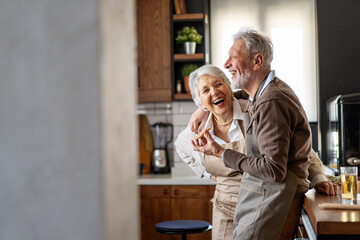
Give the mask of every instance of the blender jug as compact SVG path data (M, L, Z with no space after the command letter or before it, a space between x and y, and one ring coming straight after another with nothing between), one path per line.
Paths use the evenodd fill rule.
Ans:
M173 135L173 125L169 123L165 123L159 122L152 125L152 130L154 141L154 148L152 158L152 172L155 173L169 173L171 172L169 155L168 154L167 145L172 141Z

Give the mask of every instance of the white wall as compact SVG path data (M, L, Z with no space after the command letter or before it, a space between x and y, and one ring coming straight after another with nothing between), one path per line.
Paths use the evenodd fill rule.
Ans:
M272 69L276 69L276 75L293 89L299 98L307 114L309 121L317 121L317 93L316 89L317 75L316 42L316 34L315 0L260 0L256 1L240 0L210 0L211 46L211 60L212 64L222 67L228 56L228 52L232 44L232 36L239 31L241 27L251 27L263 33L267 34L272 40L274 47L274 59L272 63Z
M31 1L3 0L0 9L0 216L0 239L5 240L19 239L34 240L94 240L115 239L138 239L138 221L136 175L136 151L130 147L135 145L136 137L136 124L128 126L123 136L119 131L115 137L102 134L110 129L114 129L114 123L108 127L103 125L104 118L119 125L123 123L117 116L127 114L126 120L135 118L136 99L135 83L129 85L129 81L135 82L135 8L132 0L112 1L112 5L108 7L109 0L45 0ZM124 94L125 90L121 92L121 99L128 99L126 108L122 111L120 97L115 97L113 105L105 104L107 111L101 110L103 97L109 93L101 87L100 75L105 80L100 67L102 61L104 42L101 43L100 18L106 16L109 8L118 9L117 26L126 25L126 28L116 28L107 22L103 27L129 31L126 39L116 38L117 42L110 42L110 48L132 42L125 52L126 58L118 58L121 54L117 51L112 55L118 65L127 63L127 65L115 71L119 77L119 72L128 71L126 77L113 80L123 87L129 86ZM112 172L102 171L102 163L115 162L119 166ZM108 146L114 146L117 142L119 148L109 161L108 154ZM118 206L119 202L105 202L109 199L120 199L123 192L129 193ZM107 6L100 17L99 3ZM132 212L131 216L120 216L123 210ZM123 21L121 11L128 12L127 19ZM116 184L108 184L104 179L111 178ZM122 159L121 151L127 151L126 160ZM115 171L127 167L128 171L124 173ZM114 112L106 117L100 117L107 112ZM116 217L108 217L112 209ZM116 225L117 229L107 227ZM127 230L119 233L118 229ZM109 17L115 19L114 14ZM121 131L122 127L115 129Z

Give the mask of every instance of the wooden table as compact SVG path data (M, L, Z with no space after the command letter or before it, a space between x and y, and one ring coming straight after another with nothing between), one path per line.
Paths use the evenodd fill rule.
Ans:
M310 240L317 239L337 239L335 240L344 239L360 239L360 210L340 210L326 209L328 210L319 209L318 205L322 203L341 203L341 189L337 196L328 196L315 192L315 190L309 190L305 195L304 207L301 218L307 233Z

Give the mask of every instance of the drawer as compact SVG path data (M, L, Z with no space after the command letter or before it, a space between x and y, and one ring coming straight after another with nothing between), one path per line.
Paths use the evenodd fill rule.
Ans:
M143 198L169 198L170 196L170 186L158 186L150 185L148 186L141 186L140 189L140 197Z
M208 190L207 186L196 186L192 185L184 186L178 186L175 185L171 186L171 197L174 198L195 198L193 199L207 198L208 196Z

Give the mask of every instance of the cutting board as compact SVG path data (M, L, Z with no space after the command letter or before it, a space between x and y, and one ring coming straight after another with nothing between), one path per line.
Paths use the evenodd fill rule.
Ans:
M138 115L139 131L139 163L143 163L143 168L142 173L150 173L151 169L151 162L153 147L153 139L150 125L148 119L146 115L140 114L142 115Z

